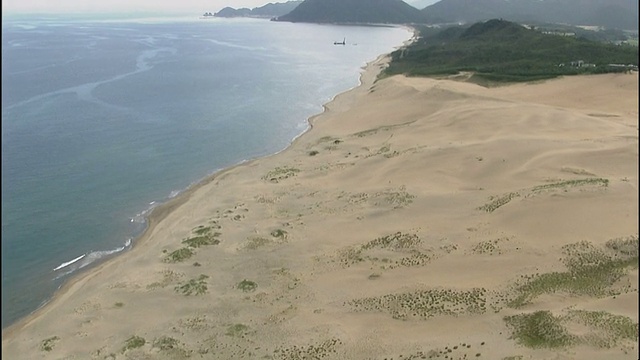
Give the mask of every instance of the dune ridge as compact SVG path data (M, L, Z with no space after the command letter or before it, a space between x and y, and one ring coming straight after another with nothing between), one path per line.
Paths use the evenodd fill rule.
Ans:
M464 359L634 359L638 350L638 74L609 74L489 88L464 82L395 76L375 81L388 60L384 56L366 67L359 87L339 95L325 106L325 111L309 120L313 127L281 153L223 170L153 213L149 228L134 249L80 276L37 313L3 332L2 353L10 358L176 359L189 358L244 359L412 359L435 358Z

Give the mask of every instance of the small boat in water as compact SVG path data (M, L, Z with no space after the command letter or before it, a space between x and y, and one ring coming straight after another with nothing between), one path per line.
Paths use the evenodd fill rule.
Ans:
M345 39L344 37L342 42L335 41L334 44L335 45L345 45L346 43L346 37Z

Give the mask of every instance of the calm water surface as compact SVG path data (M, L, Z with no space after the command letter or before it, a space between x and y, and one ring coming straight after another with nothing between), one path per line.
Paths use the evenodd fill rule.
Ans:
M393 50L411 37L409 30L398 28L295 24L253 19L157 19L91 20L53 18L2 18L2 324L3 328L42 306L71 274L130 248L131 242L145 228L144 215L153 207L217 170L251 159L280 151L307 128L307 118L322 111L322 105L341 92L357 86L362 65ZM345 46L332 45L346 37Z

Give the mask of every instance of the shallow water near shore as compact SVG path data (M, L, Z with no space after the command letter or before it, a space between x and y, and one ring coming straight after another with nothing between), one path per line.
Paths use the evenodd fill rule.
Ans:
M253 19L169 19L87 20L50 17L35 19L3 19L2 89L2 328L40 307L69 276L130 248L133 239L145 229L144 217L150 209L214 172L246 160L278 152L308 128L307 118L322 111L322 105L339 93L357 85L362 65L395 48L411 37L409 30L397 28L292 24ZM345 38L346 45L335 46L333 42Z

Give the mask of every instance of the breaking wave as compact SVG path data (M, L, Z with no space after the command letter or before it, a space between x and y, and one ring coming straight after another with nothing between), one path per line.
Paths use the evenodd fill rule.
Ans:
M56 280L70 274L108 256L121 252L131 247L132 240L130 237L124 244L124 245L111 250L91 251L85 254L83 254L69 261L63 263L52 270L55 272L64 270L53 279Z

